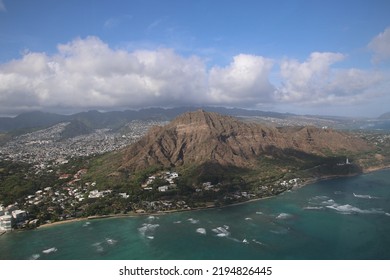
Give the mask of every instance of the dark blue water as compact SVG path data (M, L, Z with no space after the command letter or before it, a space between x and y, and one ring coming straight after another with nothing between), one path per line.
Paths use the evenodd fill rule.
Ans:
M168 214L164 215L106 219L77 222L38 229L33 231L8 233L0 237L0 259L194 259L390 259L390 170L385 170L359 176L323 181L272 198L224 208Z

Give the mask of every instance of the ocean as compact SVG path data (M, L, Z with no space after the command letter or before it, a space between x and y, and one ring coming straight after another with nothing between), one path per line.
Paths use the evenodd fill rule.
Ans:
M286 260L304 259L309 260L325 260L390 259L390 169L357 176L320 181L293 191L289 191L275 197L222 208L173 213L169 214L92 220L60 224L29 231L8 233L0 237L0 259L7 260L17 259L104 260L194 260L198 259L209 260L263 259Z

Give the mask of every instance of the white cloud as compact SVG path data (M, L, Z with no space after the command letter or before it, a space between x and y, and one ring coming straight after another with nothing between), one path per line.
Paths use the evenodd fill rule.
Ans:
M268 80L269 72L272 66L272 61L262 57L242 54L235 57L232 63L224 68L214 67L208 72L204 61L197 57L183 57L170 49L128 51L113 49L96 37L89 37L85 39L77 39L67 44L59 45L57 54L50 56L43 53L27 53L22 58L0 66L0 91L1 101L0 110L5 110L10 107L24 108L30 106L34 108L98 108L160 106L195 105L209 104L234 105L253 105L260 102L266 102L270 100L273 87Z
M28 106L46 108L50 107L77 108L99 107L104 108L123 106L134 107L179 105L194 103L205 90L207 75L203 61L196 57L183 57L166 48L154 51L143 51L127 52L123 50L114 50L94 36L83 39L77 39L67 44L58 46L58 54L51 56L41 53L27 53L19 60L15 60L0 66L0 96L1 101L0 110L5 110L12 105L21 108Z
M298 61L289 59L285 60L281 63L281 74L283 81L282 85L277 89L277 99L285 103L291 103L312 105L331 104L358 102L364 100L382 92L378 91L378 86L384 81L383 77L379 72L367 71L352 68L348 69L338 69L333 67L334 64L345 59L345 55L338 53L320 53L316 52L311 54L307 61L301 63Z
M390 27L388 27L381 33L374 38L372 40L368 45L369 49L373 50L373 63L377 63L390 59Z
M332 78L327 86L326 91L330 93L331 91L337 96L342 97L346 97L350 98L362 96L373 93L373 88L380 84L384 79L383 75L379 72L373 71L368 71L352 68L349 69L335 70L333 72Z
M283 86L279 90L279 100L286 102L301 102L310 99L316 98L323 93L321 93L322 88L329 74L330 65L345 58L341 53L320 53L316 52L311 54L308 60L302 63L296 60L289 59L282 61L280 66L281 70L281 75L284 81Z
M312 53L306 61L302 62L292 59L286 59L277 64L273 60L260 56L241 54L234 56L231 63L225 67L213 66L208 70L205 61L196 56L187 57L180 55L171 49L143 50L129 51L122 49L113 49L96 37L88 37L84 39L76 39L66 44L59 45L57 53L51 55L35 52L25 53L22 57L0 65L0 111L5 114L31 110L63 109L68 110L131 108L154 106L209 105L253 107L257 105L301 105L336 104L354 102L363 102L384 93L390 86L384 82L390 79L382 73L357 69L337 69L334 64L346 58L341 53ZM270 83L269 78L271 71L280 70L281 85L277 86Z
M228 66L224 68L214 67L210 70L209 79L209 93L210 101L216 104L247 105L254 105L257 103L266 102L270 102L274 89L268 79L270 71L273 65L272 60L259 56L242 54L235 56L233 62Z

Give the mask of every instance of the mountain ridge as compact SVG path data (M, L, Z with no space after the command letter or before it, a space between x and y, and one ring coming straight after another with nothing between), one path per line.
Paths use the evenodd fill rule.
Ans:
M334 153L352 153L362 150L368 150L371 146L364 141L349 134L333 130L313 127L278 128L252 123L243 122L233 117L221 115L217 113L200 110L194 112L188 112L176 118L164 127L156 127L149 131L141 140L127 148L124 152L122 169L133 170L140 170L154 165L158 165L167 168L193 164L202 164L208 162L213 162L223 166L233 166L246 168L255 166L260 157L271 153L276 150L283 152L283 150L293 150L309 154L323 156Z
M390 112L387 112L379 116L379 119L388 120L390 119Z
M340 129L345 129L390 130L390 121L384 113L380 118L372 119L358 119L345 117L304 115L299 115L288 113L281 113L269 111L254 110L238 108L233 108L202 106L189 106L187 107L161 108L156 107L133 110L114 111L102 112L95 110L86 111L67 115L37 111L23 113L15 117L0 117L0 133L10 133L19 135L27 131L32 131L47 128L62 122L80 121L90 129L94 129L107 128L117 130L133 120L152 120L169 121L178 116L186 112L195 111L199 109L242 118L250 118L254 121L261 122L274 122L276 119L276 124L290 125L298 122L305 123L311 123L320 126L331 126Z
M0 117L0 131L7 132L15 130L38 129L45 128L63 122L67 122L75 120L81 121L91 129L102 128L111 128L116 129L125 124L133 120L153 119L166 120L170 120L186 112L196 110L202 108L209 111L213 111L229 115L240 116L238 115L253 116L266 116L282 118L293 114L287 114L272 112L268 112L257 110L251 110L236 108L212 107L178 107L169 109L159 108L148 108L137 110L111 111L107 112L102 112L95 110L66 115L37 111L23 113L15 117Z

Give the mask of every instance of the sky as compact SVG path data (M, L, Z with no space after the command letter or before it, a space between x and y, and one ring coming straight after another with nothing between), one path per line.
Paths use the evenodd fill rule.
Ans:
M376 117L390 110L390 1L386 0L319 0L235 0L82 0L0 0L0 115L9 116L36 110L63 113L70 113L94 109L105 111L154 107L199 106L222 106L301 114Z

